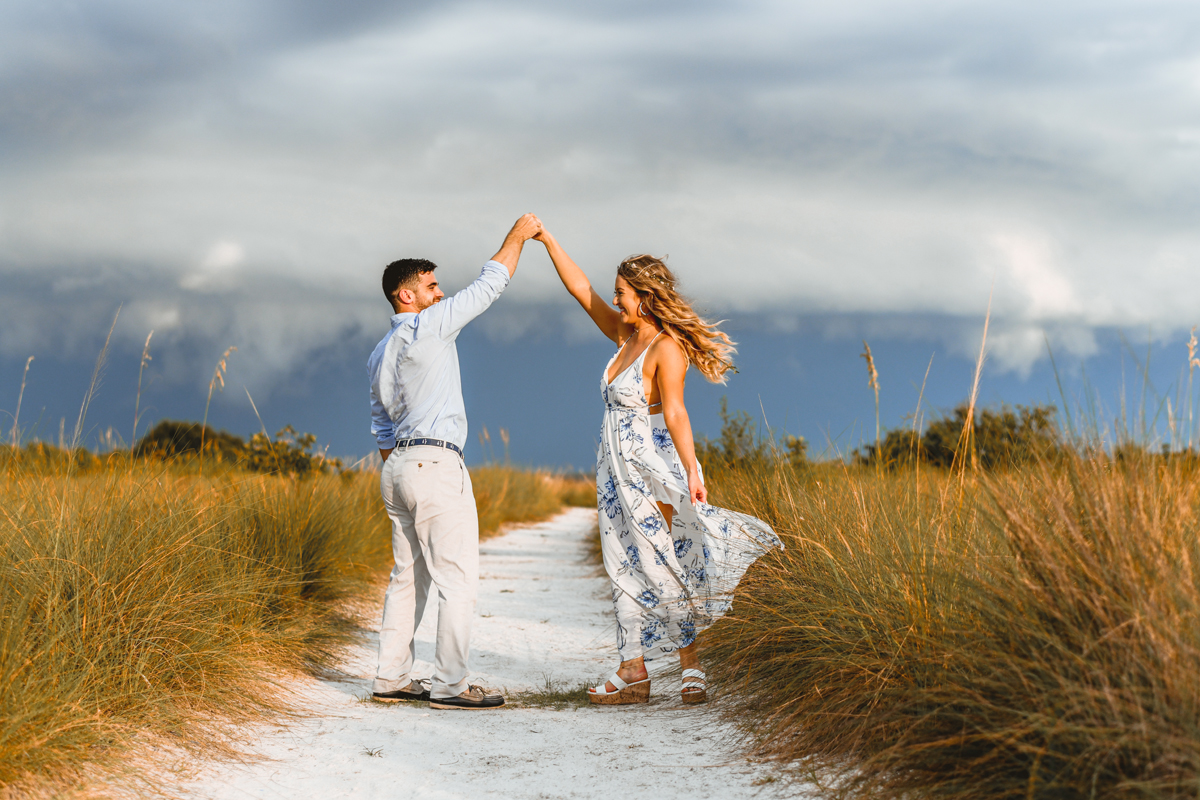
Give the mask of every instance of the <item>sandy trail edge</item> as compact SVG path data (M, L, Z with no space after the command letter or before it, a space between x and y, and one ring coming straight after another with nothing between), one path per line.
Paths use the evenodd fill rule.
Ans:
M173 789L185 798L423 798L614 798L647 793L657 799L760 796L771 771L745 761L727 744L731 731L703 708L685 708L679 700L678 679L654 682L650 705L574 709L509 708L491 711L436 711L423 704L384 705L359 702L369 694L374 668L374 640L350 652L343 668L350 677L341 681L296 678L295 693L310 716L287 726L247 729L240 737L246 750L262 758L249 763L209 762ZM572 509L542 524L515 529L482 544L480 592L472 641L472 681L513 691L543 685L546 675L571 686L606 675L616 664L608 580L584 560L587 538L594 528L596 511ZM436 605L432 602L418 634L417 675L431 673ZM787 793L793 797L807 793L793 784Z

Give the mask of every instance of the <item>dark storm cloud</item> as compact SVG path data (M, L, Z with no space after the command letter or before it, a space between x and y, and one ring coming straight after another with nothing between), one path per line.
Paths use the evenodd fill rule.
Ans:
M275 55L310 43L350 36L365 29L420 15L428 4L358 0L334 4L313 1L244 3L225 0L195 4L166 4L143 1L81 3L52 1L43 3L12 3L0 15L0 132L5 144L3 155L6 162L62 156L62 150L73 151L103 145L123 136L136 136L155 123L157 115L180 113L206 93L236 90L239 81L259 71Z
M1200 291L1189 278L1200 249L1193 222L1200 207L1200 60L1195 57L1200 9L1190 3L665 3L175 3L11 3L0 15L0 279L6 281L0 351L71 342L104 322L61 310L71 291L94 285L107 305L128 304L131 342L155 324L215 341L240 337L256 342L263 376L288 369L321 337L361 327L378 309L377 269L399 253L421 253L443 262L449 285L462 285L493 250L511 217L536 209L605 289L614 261L634 251L670 252L689 290L709 307L753 311L785 325L799 313L925 316L965 352L994 287L996 363L1027 370L1050 336L1078 355L1089 353L1096 325L1191 325ZM560 292L540 256L529 258L507 299L517 305L559 301ZM510 308L496 335L521 328L520 312Z

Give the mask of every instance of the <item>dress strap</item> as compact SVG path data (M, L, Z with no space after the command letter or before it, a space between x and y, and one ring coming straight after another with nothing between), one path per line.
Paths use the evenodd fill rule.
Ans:
M639 360L644 358L650 347L654 342L664 331L659 330L656 334L647 345L639 356Z

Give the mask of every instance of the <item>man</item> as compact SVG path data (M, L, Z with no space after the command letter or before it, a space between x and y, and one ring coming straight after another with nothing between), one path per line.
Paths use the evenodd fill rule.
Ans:
M478 577L478 519L470 478L461 457L468 433L455 340L465 325L489 307L501 294L515 272L524 242L542 230L540 220L528 213L516 222L499 250L472 284L444 302L431 261L409 258L389 264L383 275L383 290L393 307L390 330L367 361L371 384L372 428L384 461L381 478L382 495L392 526L394 565L385 597L373 697L384 701L429 700L431 709L485 709L504 705L504 698L467 683L470 629L475 606ZM439 604L434 673L428 690L411 675L415 652L414 638L431 584L437 591Z

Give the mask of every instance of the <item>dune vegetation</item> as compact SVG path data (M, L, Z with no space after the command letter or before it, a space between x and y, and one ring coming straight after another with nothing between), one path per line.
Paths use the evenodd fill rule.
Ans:
M364 617L377 614L380 584L390 566L390 527L378 498L378 472L338 470L326 464L266 469L210 456L203 464L194 454L131 456L128 450L102 455L35 445L0 450L0 762L0 793L59 795L115 772L137 781L137 754L154 741L195 752L220 752L228 746L222 732L239 723L267 719L290 710L282 676L336 667L340 649L360 634ZM484 533L494 533L502 524L546 517L586 492L579 482L504 466L472 470Z
M1126 433L1103 447L1098 436L1062 431L1054 407L979 409L970 402L927 424L884 432L846 458L814 463L803 438L761 436L749 414L722 409L721 437L697 442L713 503L760 516L777 530L787 549L767 554L745 575L730 612L699 639L719 711L741 730L750 753L778 765L785 794L789 777L821 783L831 798L1175 798L1200 796L1200 461L1190 436L1153 450ZM101 454L37 444L0 449L0 797L65 795L118 775L120 786L153 783L145 756L157 743L193 753L229 752L229 726L293 712L285 677L336 668L342 648L361 634L364 616L377 614L380 583L390 566L389 526L378 498L378 472L350 469L313 451L313 438L288 430L241 439L185 422L149 431L136 448ZM545 518L568 504L593 505L595 487L589 480L515 469L506 460L471 469L483 537L510 523ZM1172 437L1184 426L1170 418Z
M965 405L921 432L894 431L845 461L809 463L803 441L760 438L747 415L728 415L721 440L701 443L714 503L756 514L776 528L787 548L764 556L739 585L732 611L701 638L702 657L719 691L719 708L740 727L753 754L776 762L784 775L824 783L831 798L1174 798L1200 795L1200 457L1187 446L1147 449L1124 437L1105 448L1095 436L1067 436L1054 425L1054 408L1002 409L985 414Z

